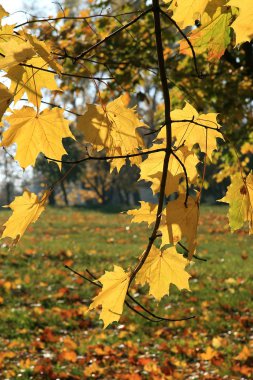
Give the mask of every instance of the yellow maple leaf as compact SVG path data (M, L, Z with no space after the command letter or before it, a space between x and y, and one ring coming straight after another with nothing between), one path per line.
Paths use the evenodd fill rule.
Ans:
M8 70L7 77L11 79L11 85L10 89L13 93L15 90L14 101L16 102L21 99L25 92L26 92L29 101L36 106L40 106L42 96L41 92L41 88L46 88L50 90L59 90L56 82L54 78L56 76L52 73L48 72L34 68L30 67L25 67L17 66ZM44 60L39 57L35 57L25 62L28 64L36 67L40 67L43 69L47 69L48 67Z
M230 0L227 5L239 8L239 14L235 21L231 25L234 30L236 34L236 43L237 45L242 43L246 41L250 41L252 39L253 35L253 12L252 1L250 0Z
M218 201L224 202L229 204L229 211L228 213L229 223L232 232L242 227L245 221L249 221L249 231L251 235L253 232L253 173L249 174L246 179L243 179L241 173L237 173L231 177L231 183L228 189L226 194L223 198Z
M6 71L7 71L11 68L17 66L21 63L25 63L25 62L33 57L36 53L32 46L26 41L20 40L19 41L16 36L16 38L12 38L11 41L5 41L1 43L0 48L4 55L4 57L0 57L0 69Z
M4 225L5 228L1 237L2 238L8 237L13 239L16 243L20 239L30 224L36 222L39 217L44 210L50 192L48 191L44 192L40 199L39 199L37 195L26 190L25 190L22 196L15 197L14 201L6 207L10 207L13 211L13 213L6 223Z
M44 61L46 63L54 70L59 74L60 74L63 69L61 65L55 60L51 52L51 47L48 41L39 41L37 37L33 35L33 36L27 33L24 33L24 35L34 49L37 53Z
M248 142L243 143L240 149L242 154L245 155L249 154L249 153L253 154L253 145L252 143L247 141ZM252 139L253 141L253 132L251 135L250 133L249 139Z
M56 108L50 109L46 109L39 114L36 113L35 109L26 106L21 109L13 111L12 115L5 118L10 125L10 126L3 134L3 138L1 146L7 147L15 143L17 144L17 149L15 158L19 162L21 167L25 168L30 165L34 165L37 157L39 153L43 153L48 157L59 160L67 153L62 144L62 139L68 137L74 138L69 128L69 121L63 118L63 110ZM61 167L61 163L57 164Z
M139 165L140 169L140 180L151 181L152 183L151 187L154 193L160 192L160 186L163 169L163 164L164 160L165 152L157 152L149 155L148 159L145 160ZM179 183L181 179L185 176L183 168L179 161L178 161L174 155L171 155L170 157L165 190L167 196L177 191L178 191ZM186 146L184 146L177 150L176 155L184 165L187 172L187 176L190 182L192 182L197 178L197 173L196 166L199 162L196 155L192 152L190 152ZM157 149L165 147L165 144L154 144L151 149Z
M14 25L3 25L5 26L0 25L0 53L4 55L4 50L3 52L2 45L3 43L9 41L13 38L13 31ZM3 47L8 46L4 44ZM0 59L1 61L1 57Z
M201 360L205 360L207 361L211 360L216 356L218 356L218 352L215 350L210 346L209 345L204 353L200 353L199 356Z
M242 349L238 355L234 357L235 360L244 361L245 361L251 356L251 352L249 348L245 345L244 345Z
M125 298L128 287L130 277L129 273L126 273L121 267L114 265L114 271L106 271L98 280L103 286L101 291L93 300L93 301L89 307L89 311L90 310L102 305L102 310L100 314L100 319L102 319L104 323L104 328L114 321L118 321L122 313Z
M134 108L127 108L125 104L125 96L121 96L104 106L88 104L86 113L78 118L77 126L80 131L82 131L87 142L91 143L95 149L99 151L105 148L109 155L125 155L133 153L136 153L138 148L144 145L143 141L137 130L138 127L145 126L145 124L139 120ZM136 157L129 160L134 164L136 161ZM117 167L118 168L122 166L122 161L120 165L116 163Z
M154 246L153 246L145 262L136 277L136 282L142 285L148 283L150 288L149 290L149 294L152 295L159 301L164 295L169 294L169 290L171 283L177 286L179 290L185 289L190 290L188 281L190 276L185 270L186 265L190 262L181 255L177 253L175 247L171 247L162 251Z
M171 117L173 121L180 120L192 120L204 126L197 125L190 121L184 122L172 122L172 133L175 138L178 145L185 143L187 147L191 150L194 145L197 144L199 145L201 151L206 153L211 160L212 153L217 147L216 139L221 138L222 140L222 136L215 128L219 129L221 126L218 124L216 119L217 115L216 113L201 114L199 115L195 108L191 106L187 101L185 107L182 109L177 109L171 112ZM164 127L159 133L157 137L164 139L166 138L166 133ZM204 127L210 127L215 129L208 129Z
M131 221L133 223L140 223L144 222L148 223L149 227L153 223L155 222L157 213L157 205L148 202L142 201L140 201L140 208L128 211L127 214L133 217Z
M95 377L96 374L101 375L103 372L104 374L105 369L104 367L100 367L96 361L93 361L89 366L85 366L83 373L85 377L91 377L89 378Z
M167 244L175 244L184 238L189 246L187 246L189 253L189 258L190 260L195 251L197 243L196 239L199 214L199 209L198 200L190 196L188 197L187 204L187 208L184 203L185 201L185 194L180 194L178 198L174 201L170 201L167 203L166 210L164 214L166 218L166 223L162 224L159 229L162 233L162 247Z
M2 118L2 117L12 100L13 96L13 95L6 86L1 83L0 84L0 122Z
M175 3L176 7L173 13L173 18L181 28L184 28L188 26L193 25L196 19L201 20L202 17L209 0L177 0Z
M10 14L6 11L5 10L1 4L0 7L0 20L1 22L2 18L9 15Z
M230 26L233 19L233 15L230 9L226 7L217 7L215 13L210 17L209 13L204 13L201 19L201 25L199 28L192 30L188 37L193 47L196 54L207 54L207 59L210 61L215 61L219 60L224 53L226 48L229 44L231 39ZM188 43L185 39L180 41L180 53L192 56L192 52Z

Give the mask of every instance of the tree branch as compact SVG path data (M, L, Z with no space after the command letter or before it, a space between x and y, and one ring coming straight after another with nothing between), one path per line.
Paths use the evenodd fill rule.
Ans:
M188 256L189 252L189 251L181 242L177 242L177 243L180 247L184 249ZM192 257L198 260L206 262L207 260L208 259L201 258L195 254L193 254Z
M203 78L201 73L200 73L198 69L197 58L192 44L190 40L178 25L167 13L162 10L160 10L162 14L170 20L170 21L176 28L182 36L185 39L189 46L191 50L193 58L195 69L196 73L198 78L202 79Z
M99 81L108 80L114 80L114 78L112 77L97 77L85 76L77 74L71 74L63 72L59 72L61 73L59 74L55 71L50 69L46 69L42 67L35 66L30 64L21 63L18 65L25 67L36 69L38 70L47 72L63 76L71 77L76 78L88 79L93 80L101 80ZM47 64L49 64L48 62Z
M135 12L131 12L121 13L116 15L102 14L97 14L84 17L82 17L76 16L78 17L70 16L66 16L47 18L31 20L24 22L15 26L14 29L21 27L25 25L33 24L35 23L42 22L57 21L64 20L83 21L90 19L97 18L112 18L129 15L137 14L142 12L144 11L133 11Z
M117 29L109 35L107 36L103 39L99 41L95 44L90 47L75 57L70 57L69 55L69 58L72 58L74 62L76 62L81 59L87 54L91 51L95 49L102 44L113 37L121 32L125 29L132 25L152 10L152 6L151 8L148 8L144 11L140 13L141 14L126 24L121 27Z
M159 149L143 151L142 151L138 153L129 154L125 155L105 156L100 157L90 156L83 158L79 160L73 161L67 161L54 159L46 156L43 157L51 161L55 162L59 162L65 164L77 164L90 160L99 160L104 161L114 159L118 159L134 157L146 155L147 154L151 154L163 151L164 152L166 152L167 149L165 148L161 148Z
M161 81L165 110L166 143L166 151L163 164L163 169L160 187L160 192L157 211L156 219L151 236L149 238L149 242L146 249L143 254L139 262L133 270L130 277L129 286L145 262L149 254L154 242L157 237L157 232L159 228L160 224L164 200L167 175L172 144L172 126L170 112L170 97L168 84L167 80L165 64L164 60L162 38L161 27L160 14L161 8L160 10L159 0L152 0L155 31L156 45L158 61L160 80Z

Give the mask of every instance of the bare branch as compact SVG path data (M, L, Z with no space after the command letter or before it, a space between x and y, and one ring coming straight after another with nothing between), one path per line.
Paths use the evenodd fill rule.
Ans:
M191 50L193 58L195 69L196 73L198 78L202 79L203 78L201 73L199 72L198 67L196 54L194 50L193 46L190 40L178 25L165 11L161 10L160 10L163 15L169 19L171 23L175 26L184 39L185 39L189 46Z
M63 266L69 270L83 279L96 286L102 288L102 285L97 282L91 280L87 277L86 277L80 273L76 271L67 265L65 265Z
M71 77L86 79L103 81L104 80L114 80L114 78L112 77L99 77L85 76L77 74L73 74L62 72L58 75L64 76ZM38 67L30 64L21 63L18 65L25 67L36 69L41 71L50 72L48 73L59 74L55 71L50 69L46 69L42 67Z
M143 151L136 153L124 155L106 156L99 157L91 156L86 157L79 160L73 161L67 161L54 159L46 156L43 156L47 159L54 162L58 162L66 164L77 164L90 160L99 160L103 161L117 159L127 158L141 156L148 154L151 154L163 151L165 152L168 150L165 148L159 148L161 149L149 150Z
M90 47L75 57L69 57L73 59L74 63L75 62L81 59L87 54L91 51L95 49L102 44L113 37L121 32L125 29L132 25L153 9L151 8L147 8L146 10L142 12L135 18L126 24L119 28L103 39L99 41L95 44Z
M73 111L66 109L61 106L54 103L48 102L41 100L41 103L54 107L58 107L56 108L62 109L66 112L70 113L77 116L81 116L81 114L79 114ZM22 101L28 102L28 99L22 98L19 100Z
M136 14L144 12L140 10L140 11L129 12L121 13L116 15L102 14L97 14L84 17L75 16L66 16L58 17L46 18L30 20L22 23L15 26L14 29L22 27L22 26L37 23L44 22L57 21L64 20L83 21L90 19L99 18L113 18L123 16L131 15Z
M145 262L149 254L154 242L157 237L157 232L159 228L160 224L164 200L167 175L172 144L172 126L170 112L171 104L170 99L169 88L166 73L165 62L164 60L163 49L161 27L160 14L161 8L160 10L159 0L152 0L155 31L156 45L158 61L159 71L164 101L165 111L166 140L166 151L163 164L163 169L161 181L160 186L160 191L157 212L155 224L146 249L143 254L139 262L134 269L131 274L129 286Z
M180 242L176 243L182 248L184 249L188 256L189 253L189 250ZM201 258L195 254L193 254L192 257L198 260L206 262L207 260L208 259Z
M146 312L155 318L159 319L159 321L167 321L171 322L182 321L191 319L195 318L195 316L185 317L177 319L175 319L164 317L158 316L149 310L138 301L127 291L127 296L140 307Z

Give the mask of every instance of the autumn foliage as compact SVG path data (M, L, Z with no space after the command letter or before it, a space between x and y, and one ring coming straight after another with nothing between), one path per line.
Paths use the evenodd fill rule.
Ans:
M178 288L190 290L186 268L192 258L197 258L197 233L200 203L207 164L212 161L213 152L217 149L219 140L229 145L229 140L217 120L218 115L213 112L200 112L185 99L181 107L172 109L173 100L169 88L170 69L165 66L162 26L162 20L174 26L178 39L174 47L180 54L189 56L195 66L195 74L204 81L205 77L199 67L198 62L200 58L212 65L221 59L229 44L238 49L242 43L251 39L253 35L253 14L250 1L204 0L200 1L182 0L165 1L160 5L158 0L153 0L152 6L130 15L128 21L74 57L64 48L61 52L55 51L51 41L42 41L28 31L29 22L22 26L7 25L1 26L0 53L0 68L11 83L9 88L2 83L0 89L1 96L0 111L2 118L2 137L1 146L6 150L16 143L15 159L22 169L34 165L39 154L43 154L45 160L56 162L60 169L63 162L69 164L70 169L88 160L109 161L112 170L120 171L125 164L138 165L141 179L150 184L151 191L158 199L157 203L142 202L139 208L128 211L133 223L147 223L151 230L146 247L136 254L137 260L129 269L114 265L113 271L107 271L98 279L91 270L87 273L88 281L101 289L88 308L101 308L100 317L106 326L120 319L124 304L148 319L156 322L171 319L154 314L138 303L138 311L129 301L134 301L130 291L134 283L142 285L148 284L150 294L158 301L168 293L171 283ZM105 97L98 87L95 104L86 104L86 112L76 118L75 128L69 129L70 121L64 117L64 110L56 105L41 110L43 88L62 96L56 79L75 74L70 72L66 73L58 58L71 59L76 65L85 57L92 57L92 52L114 37L146 17L152 15L161 94L163 98L161 123L153 129L138 115L136 107L130 105L131 93L126 92L108 100L108 92ZM229 222L232 232L242 227L246 223L249 227L249 233L253 232L253 174L239 165L239 171L233 174L226 195L221 201L229 204ZM37 195L26 190L9 205L14 212L4 226L2 238L9 238L16 244L29 225L37 221L45 208L47 200L53 188L53 183L43 194ZM77 161L68 160L63 143L64 138L76 139L75 130L83 136L83 156ZM28 105L20 105L26 93ZM1 7L1 19L8 13ZM88 79L100 82L89 73ZM147 144L146 136L152 137L152 142Z

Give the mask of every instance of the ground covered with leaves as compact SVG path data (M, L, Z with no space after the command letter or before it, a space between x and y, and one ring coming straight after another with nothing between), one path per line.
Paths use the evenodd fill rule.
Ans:
M97 289L63 267L67 265L84 274L86 267L99 277L104 269L111 270L113 264L128 266L134 264L134 259L145 247L148 235L145 226L130 224L130 218L124 214L78 209L49 209L37 223L28 231L15 250L9 251L3 243L0 252L0 369L1 379L10 380L46 379L50 380L113 379L139 380L150 379L160 380L189 379L250 379L253 375L253 318L251 313L253 308L252 272L253 262L253 240L243 231L231 235L228 230L225 207L203 207L200 223L198 255L208 261L197 261L187 269L191 274L191 292L186 291L180 292L172 286L170 297L165 296L159 305L151 297L145 296L147 289L135 288L132 294L147 307L158 314L172 318L196 315L195 319L181 322L152 324L125 308L119 324L111 325L104 331L96 311L87 312L90 301L97 293ZM8 212L0 212L0 222L7 220Z

